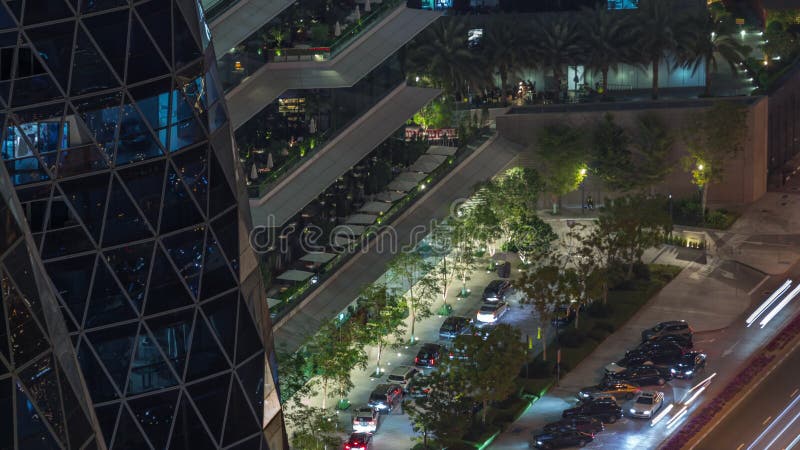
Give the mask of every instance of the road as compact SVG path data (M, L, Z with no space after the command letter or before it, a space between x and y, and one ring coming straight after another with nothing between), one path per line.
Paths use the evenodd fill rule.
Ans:
M800 444L800 379L797 372L800 367L800 347L793 350L779 366L753 391L702 441L694 449L701 450L733 449L740 450L788 450Z

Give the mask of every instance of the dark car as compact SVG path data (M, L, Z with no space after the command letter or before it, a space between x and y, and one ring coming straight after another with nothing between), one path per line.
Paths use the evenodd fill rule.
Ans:
M664 335L645 341L642 345L649 343L662 343L669 342L674 343L687 350L693 348L693 340L691 335L670 334Z
M670 321L662 322L649 329L644 330L641 335L642 341L646 341L655 338L666 335L685 335L692 336L693 331L686 321L680 320Z
M652 343L648 344L644 347L627 352L625 357L628 361L628 366L638 365L642 365L649 362L655 365L668 366L672 366L680 360L685 352L683 348L673 342L664 342L660 343Z
M348 441L344 443L343 450L372 450L372 434L366 433L352 433Z
M401 386L397 384L381 384L376 386L370 395L368 405L369 406L383 413L388 413L392 411L394 407L402 401L403 394L403 390Z
M573 408L562 411L562 418L569 418L577 416L593 417L600 420L604 423L613 423L622 417L622 408L611 398L600 398L584 402Z
M413 398L423 398L428 396L432 389L425 377L416 377L408 384L407 389L408 395Z
M533 436L531 444L532 448L547 449L558 449L578 446L581 447L593 441L594 437L592 434L572 430L568 431L562 431L551 433L544 433Z
M550 423L544 426L542 431L545 433L550 433L559 431L572 430L591 434L595 434L604 431L604 424L598 418L577 416Z
M443 348L440 344L425 343L418 352L414 362L416 366L421 367L432 368L438 365L443 353Z
M469 318L458 316L450 316L445 319L439 330L439 335L441 339L454 339L458 336L469 332L471 321Z
M495 323L479 322L475 322L472 326L472 331L475 336L480 336L483 340L487 340L490 333L496 328L497 324Z
M507 280L492 280L487 286L484 290L482 297L484 301L500 301L505 300L506 295L510 293L511 287L511 283Z
M611 381L624 381L641 386L658 385L663 385L671 376L666 374L670 372L666 369L659 369L658 367L650 365L645 365L633 368L629 368L619 373L606 375L606 380Z
M691 379L699 372L705 369L707 355L698 351L694 351L684 354L680 361L675 364L671 369L672 377L684 379Z

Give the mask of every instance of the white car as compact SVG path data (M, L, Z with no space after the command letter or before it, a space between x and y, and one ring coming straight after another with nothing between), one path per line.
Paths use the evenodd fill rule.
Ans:
M374 433L377 431L378 423L380 419L380 414L378 410L368 406L364 406L354 411L353 418L353 431L357 433Z
M491 302L492 303L487 302L483 304L477 314L476 321L487 323L495 323L501 316L507 312L508 306L506 302L501 301Z
M631 417L649 419L655 415L660 410L663 405L664 395L662 392L654 391L641 391L634 399L628 412Z

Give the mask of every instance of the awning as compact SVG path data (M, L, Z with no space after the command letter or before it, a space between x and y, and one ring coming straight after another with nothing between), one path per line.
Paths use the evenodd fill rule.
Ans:
M456 153L458 149L457 147L443 146L434 145L429 147L428 151L426 153L430 155L438 155L451 156Z
M300 261L319 263L323 264L333 259L336 255L330 253L320 252L311 252L300 258Z
M315 274L307 271L298 270L289 270L277 276L277 279L282 280L298 282L306 280Z
M447 156L441 155L430 155L426 154L419 157L415 163L409 169L414 172L429 173L437 168L447 160Z
M358 212L362 212L372 214L379 214L384 213L392 207L391 203L384 202L378 201L373 201L365 204Z

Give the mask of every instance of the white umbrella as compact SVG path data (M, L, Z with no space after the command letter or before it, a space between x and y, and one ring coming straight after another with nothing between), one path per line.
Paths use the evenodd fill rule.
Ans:
M254 162L251 167L250 178L250 179L255 181L256 180L258 179L258 173L257 164Z
M341 27L339 22L338 20L335 24L334 33L335 37L339 37L341 34Z
M309 133L314 134L317 132L317 125L315 119L312 117L309 123Z
M271 151L268 155L266 168L268 169L266 170L271 170L274 166L274 164L272 152Z
M364 7L365 12L371 12L371 5L370 0L365 0Z
M356 3L355 12L355 20L357 21L361 20L361 18L360 9L359 9L357 4Z

